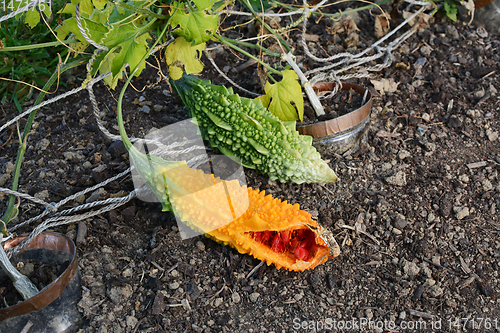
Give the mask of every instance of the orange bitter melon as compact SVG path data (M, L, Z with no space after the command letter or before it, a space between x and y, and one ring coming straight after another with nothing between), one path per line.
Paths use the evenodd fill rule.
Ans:
M279 269L282 267L289 270L300 271L313 268L331 258L338 256L340 249L332 234L312 219L310 214L300 209L298 204L293 205L268 195L264 192L240 185L237 180L225 181L199 170L189 168L184 162L157 167L157 171L161 173L165 182L166 193L169 199L170 207L179 219L191 228L196 230L217 241L233 247L243 254L249 254L260 260L265 261L268 265L273 264Z

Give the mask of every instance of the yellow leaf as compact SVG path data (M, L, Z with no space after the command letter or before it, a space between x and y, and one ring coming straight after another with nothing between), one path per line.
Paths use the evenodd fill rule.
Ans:
M166 50L166 62L172 79L177 80L181 78L184 72L188 74L195 74L200 73L203 69L203 63L199 60L201 53L205 47L205 43L193 46L182 37L178 37L175 41L168 46Z
M283 78L280 82L273 84L266 82L265 89L266 95L261 97L260 99L264 105L268 107L269 111L283 121L303 120L303 111L304 113L303 99L301 86L298 81L298 75L292 70L285 70L283 73Z

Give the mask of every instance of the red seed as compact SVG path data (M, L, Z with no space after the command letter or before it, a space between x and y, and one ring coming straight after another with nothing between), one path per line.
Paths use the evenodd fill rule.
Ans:
M296 230L296 237L301 240L302 239L304 238L305 229L298 229L300 230Z
M272 242L272 250L278 253L280 253L284 252L285 248L284 244L278 234L277 234L273 237Z
M284 242L282 243L288 244L290 240L290 231L286 230L285 231L281 231L280 233L281 237L281 240Z
M299 247L295 249L294 254L295 258L299 260L307 261L309 258L309 251L306 249L302 247Z
M308 250L310 249L311 245L312 245L314 240L310 238L306 238L308 239L304 239L300 244L299 247L304 248Z
M260 243L262 240L262 236L263 232L256 232L254 235L254 240Z
M263 232L262 237L262 242L268 242L271 238L273 234L273 232L267 230Z
M292 252L295 251L296 248L300 245L300 241L296 238L294 238L290 241L289 246L289 248Z

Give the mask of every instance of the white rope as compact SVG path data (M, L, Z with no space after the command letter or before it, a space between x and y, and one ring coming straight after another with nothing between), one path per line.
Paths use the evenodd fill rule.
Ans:
M77 26L78 27L80 32L87 42L88 42L95 47L103 51L109 51L108 47L101 45L94 41L88 36L81 23L80 13L79 8L81 2L79 2L76 6L75 11L75 15Z
M51 99L45 101L37 105L31 107L5 124L1 127L0 128L0 133L6 128L20 119L33 111L52 103L69 96L75 94L84 89L83 87L79 87L71 90L63 94L57 96ZM112 73L106 73L92 80L91 79L92 84L98 81L111 74Z
M133 191L125 197L119 198L120 200L117 202L102 208L98 210L89 212L79 215L60 217L56 217L50 218L46 220L35 228L26 239L21 242L17 247L11 249L7 253L8 257L10 257L21 249L34 239L40 233L49 228L53 228L61 225L73 223L98 215L105 213L118 207L133 199L136 195L135 191Z
M25 6L20 8L13 12L0 18L0 22L2 22L26 11L30 10L36 6L38 3L39 5L40 0L34 0L34 1ZM6 0L2 3L4 7L7 1Z
M248 90L242 87L237 84L226 75L216 64L214 60L211 56L209 52L205 50L205 54L207 58L208 58L210 62L219 74L236 88L252 96L259 96L261 95L256 93Z
M28 194L10 190L10 189L0 187L0 192L2 193L6 193L12 195L14 195L18 197L30 200L34 202L42 205L46 207L48 210L53 212L57 210L54 206L46 202L41 199L34 197Z

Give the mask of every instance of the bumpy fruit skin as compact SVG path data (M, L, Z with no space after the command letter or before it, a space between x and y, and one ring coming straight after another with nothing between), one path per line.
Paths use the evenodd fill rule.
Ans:
M298 204L292 205L257 190L240 185L237 180L225 181L199 170L192 169L183 164L172 164L159 167L157 171L163 175L170 204L177 217L190 227L217 241L236 248L240 253L249 254L269 265L274 264L278 269L283 268L294 271L301 271L313 268L331 258L339 255L340 249L332 234L312 220L311 215L300 209ZM312 238L302 241L308 250L298 250L297 254L290 244L290 235L313 234Z
M223 86L212 85L209 81L202 80L190 75L186 75L179 80L170 82L183 101L190 114L196 121L204 139L209 141L212 146L217 148L224 154L241 163L246 167L255 169L266 175L272 180L278 180L282 182L307 183L322 183L335 182L338 178L312 145L312 137L300 135L295 129L295 122L282 122L264 107L260 101L241 97Z

